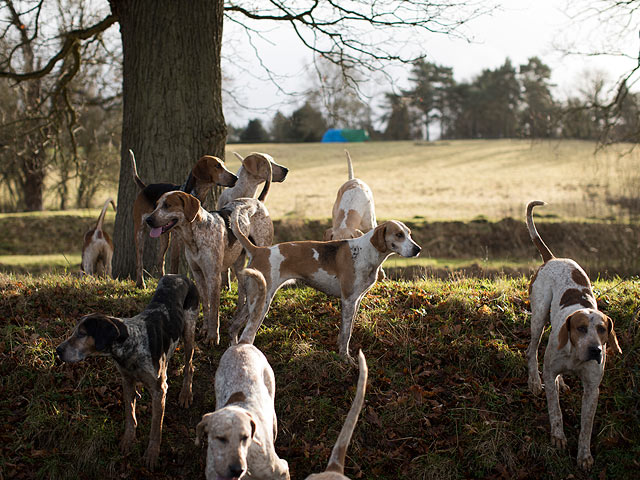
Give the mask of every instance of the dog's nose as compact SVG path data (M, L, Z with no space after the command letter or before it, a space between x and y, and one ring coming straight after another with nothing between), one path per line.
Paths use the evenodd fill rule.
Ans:
M56 354L60 359L62 358L63 350L59 345L56 349Z
M590 360L594 360L599 364L601 363L602 357L602 349L600 345L593 345L588 348L588 359Z
M419 245L415 244L413 248L413 255L414 257L418 255L421 251L421 247Z
M148 216L145 221L151 228L155 227L153 219L150 215L149 218Z
M239 464L229 465L229 476L233 478L237 478L241 476L243 472L243 469Z

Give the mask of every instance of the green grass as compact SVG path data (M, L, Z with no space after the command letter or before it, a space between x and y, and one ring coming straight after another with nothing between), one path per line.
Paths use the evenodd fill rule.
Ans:
M580 416L580 382L573 376L566 378L571 390L561 398L569 452L559 452L550 446L546 400L528 393L525 352L529 338L525 278L472 279L381 282L364 298L354 330L351 350L364 349L370 370L366 401L349 450L346 473L352 478L456 479L460 478L625 479L635 476L640 448L640 398L637 393L640 376L640 329L632 314L640 301L640 280L635 279L593 282L600 308L613 318L623 354L608 358L591 445L596 464L589 476L577 471L575 464ZM143 309L153 289L137 290L132 282L106 281L62 275L28 276L0 275L0 474L5 478L202 478L205 464L205 448L194 447L195 428L202 414L214 409L213 376L224 347L209 348L199 342L195 358L194 405L187 411L177 406L183 360L180 352L172 359L160 467L155 475L146 471L139 462L148 440L150 401L146 393L138 403L139 428L135 450L125 458L119 453L117 444L123 428L120 380L112 361L97 357L76 365L59 365L54 361L53 348L68 335L81 315L94 311L128 317ZM288 288L280 291L255 341L276 371L276 406L279 422L277 453L288 460L294 480L324 468L354 394L357 372L336 355L340 313L339 302L309 288ZM223 329L235 305L235 292L224 292L221 303Z

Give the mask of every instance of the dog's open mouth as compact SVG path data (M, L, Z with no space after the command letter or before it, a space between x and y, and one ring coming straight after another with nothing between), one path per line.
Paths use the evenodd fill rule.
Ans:
M177 219L175 219L163 226L159 227L155 227L151 229L150 234L151 238L156 238L160 236L164 233L165 233L175 226L176 222L177 224Z

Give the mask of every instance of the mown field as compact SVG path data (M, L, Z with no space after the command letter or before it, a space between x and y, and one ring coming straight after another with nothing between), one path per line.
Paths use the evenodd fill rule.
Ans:
M571 390L561 398L569 451L561 452L551 446L545 400L528 392L525 353L529 337L525 278L490 280L469 279L379 283L364 299L353 334L352 348L365 351L370 371L366 401L348 453L347 473L351 478L382 479L514 479L637 479L640 450L640 326L633 314L639 303L639 279L595 282L599 307L615 320L615 329L624 354L608 356L591 446L596 462L590 475L575 469L580 416L581 386L575 376L566 378ZM81 315L95 310L118 316L131 316L142 309L153 291L136 289L133 283L47 275L41 277L0 275L0 479L148 478L204 478L205 448L194 446L195 427L203 414L214 409L213 377L223 346L208 348L199 341L195 357L194 404L188 411L177 406L183 362L180 352L172 360L160 463L156 473L146 471L140 461L148 440L151 408L146 392L138 403L139 432L133 453L123 458L117 444L124 427L120 380L113 364L107 358L94 358L76 365L60 365L54 358L54 347L63 340ZM354 394L357 371L337 358L336 343L339 324L339 302L306 287L281 290L255 342L274 368L277 383L276 406L279 422L277 453L289 461L292 480L323 469ZM222 296L223 323L236 305L233 291Z

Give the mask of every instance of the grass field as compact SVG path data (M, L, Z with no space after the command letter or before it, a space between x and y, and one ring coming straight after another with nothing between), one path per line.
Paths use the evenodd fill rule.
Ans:
M588 475L577 470L575 460L580 420L581 386L575 376L565 377L571 389L561 399L569 451L561 452L551 446L545 399L528 392L525 352L529 338L525 278L490 280L469 279L379 283L364 299L353 331L352 350L362 348L368 360L369 378L366 401L347 456L346 471L350 478L427 480L474 479L637 479L640 451L640 324L632 314L640 301L639 280L594 283L599 308L612 317L623 354L608 356L591 443L596 465ZM112 361L97 357L75 365L60 365L54 358L54 347L67 336L80 316L94 310L117 316L130 316L142 310L153 290L138 290L133 283L54 275L17 277L0 274L0 478L6 479L180 479L204 477L205 448L194 446L195 428L202 415L214 409L213 376L224 346L208 347L198 340L195 357L194 404L186 411L176 404L184 366L180 351L169 366L169 386L159 469L152 475L140 463L148 439L151 410L147 391L138 402L138 437L130 456L121 456L117 445L123 430L123 410L120 378ZM340 317L339 302L309 288L291 288L279 292L256 341L276 372L277 452L289 462L292 480L323 470L354 394L357 372L338 359L336 343ZM235 304L235 292L222 292L223 332Z
M638 170L640 151L627 145L615 146L597 152L596 143L583 141L469 140L433 142L372 142L357 144L282 144L228 145L226 158L229 168L236 172L239 162L231 152L236 151L244 155L254 151L262 151L270 154L280 163L288 167L290 172L285 183L273 185L267 203L273 218L329 218L337 190L348 177L344 149L348 147L354 162L355 174L369 185L374 193L378 218L386 219L425 218L429 220L469 220L480 216L491 219L508 217L521 218L525 204L532 199L542 199L550 203L543 214L567 220L584 219L627 219L628 213L618 205L631 196L636 198L640 189ZM114 187L96 194L95 207L101 206L108 195L118 198ZM46 193L46 206L54 209L59 202L54 191ZM167 179L144 179L159 181Z

